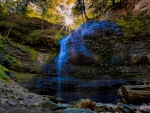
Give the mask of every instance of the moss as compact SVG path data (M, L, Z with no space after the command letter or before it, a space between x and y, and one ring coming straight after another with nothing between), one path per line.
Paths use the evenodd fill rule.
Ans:
M56 30L55 33L55 37L54 35L55 42L56 42L62 38L64 36L68 34L65 30L61 30L61 31Z
M44 38L42 37L41 30L33 30L32 32L31 30L31 34L30 32L26 37L26 41L29 43L34 45L37 44L44 42Z
M35 62L38 55L38 52L33 49L30 47L19 44L16 43L15 46L16 48L20 49L20 51L28 53L30 56L30 63L29 61L30 65L28 65L32 67L32 71L37 71L38 67L33 63Z
M10 80L10 78L8 77L6 72L10 71L9 70L3 66L1 64L0 66L0 81L7 82L11 81Z
M127 37L131 36L132 35L137 35L148 30L150 30L150 23L149 21L150 17L146 15L140 15L136 16L128 16L124 18L120 19L117 19L115 20L117 24L121 27L124 33L124 36Z
M21 61L19 60L21 59L16 58L13 54L13 52L9 52L9 54L7 50L8 48L8 44L11 48L15 48L19 50L17 51L20 51L30 55L30 59L29 61L30 65L29 66L33 67L33 69L37 70L37 68L38 67L34 66L34 63L38 55L37 51L36 51L33 49L27 46L21 45L23 44L16 43L12 41L8 40L10 39L4 40L1 35L0 36L0 52L3 56L5 62L7 62L7 64L12 65L16 67L22 67L23 65Z
M31 56L31 60L33 63L36 59L38 55L38 52L33 49L28 47L29 48L27 48L29 53Z
M17 67L22 67L22 62L18 59L17 59L14 57L8 54L5 54L3 55L4 59L8 64L13 65Z
M7 51L7 47L6 40L5 41L1 35L0 36L0 52L3 56L4 59L8 64L13 65L18 67L22 67L22 62L14 57L15 56L12 56L10 52L8 55Z
M52 60L58 53L58 49L57 48L53 48L50 50L49 59L47 61L48 64L51 60L52 62Z
M16 81L20 83L32 82L30 81L33 81L31 80L36 81L34 80L38 78L37 74L24 73L20 73L14 72L16 76Z
M10 45L15 48L20 49L21 52L24 52L30 54L30 55L31 60L30 58L31 62L34 62L36 59L38 55L38 52L31 48L32 47L27 46L17 43L16 43L12 41L8 43L10 44Z
M77 20L75 20L73 29L75 29L79 27L82 23L86 21L84 17L83 19L82 16L79 16Z

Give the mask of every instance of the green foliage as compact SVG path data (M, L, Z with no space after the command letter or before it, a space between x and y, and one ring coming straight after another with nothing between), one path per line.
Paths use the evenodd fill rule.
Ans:
M12 46L21 50L19 51L25 52L29 52L27 50L27 46L22 45L18 43L11 42L12 44L10 45L14 45Z
M77 20L75 20L74 25L75 23L74 28L74 29L78 28L83 22L84 21L85 23L85 19L82 18L82 16L79 16Z
M123 33L124 31L124 36L127 37L131 36L132 35L137 35L142 32L144 32L148 30L150 30L150 25L149 21L150 17L148 16L143 15L140 15L136 16L129 16L125 18L119 19L116 20L116 22L121 28L122 26Z
M8 43L6 44L6 41L7 40L3 40L2 36L0 34L0 53L4 54L3 55L4 60L10 65L12 65L18 67L22 67L23 66L21 61L17 58L11 53L9 52L8 54L7 47L6 45L8 44ZM32 63L31 62L32 66L34 61L35 61L38 55L38 53L33 49L27 46L22 45L11 41L10 42L9 40L9 45L13 48L17 48L19 52L19 50L22 52L28 53L29 54L31 59L30 60Z
M5 53L7 50L6 46L3 41L3 38L0 34L0 53Z
M28 47L28 52L31 56L31 60L33 63L36 59L38 55L37 51L36 51L33 49Z
M12 65L19 67L22 67L22 62L18 59L15 58L17 57L14 57L8 54L4 54L3 56L5 61L9 64Z
M60 31L56 30L55 29L55 34L54 39L57 41L61 39L61 38L67 34L67 32L63 30Z
M59 31L58 29L54 28L52 29L43 31L43 33L51 36L54 38L55 43L57 43L58 39L59 40L64 36L68 34L68 32L64 30L63 29Z
M15 56L11 56L11 55L7 53L7 47L5 43L6 43L6 42L0 34L0 53L3 54L3 57L6 62L11 65L16 65L14 66L21 67L22 66L22 62L14 57Z
M34 62L36 59L38 55L37 51L36 51L33 49L29 47L18 43L10 42L13 47L20 49L20 51L24 52L29 54L31 59L30 58L31 62Z
M16 76L16 81L20 83L24 83L29 82L33 80L36 81L33 79L37 79L38 78L37 74L33 74L25 73L18 73L14 72Z
M10 71L9 70L1 65L0 66L0 81L7 82L11 79L8 77L6 72Z
M81 13L80 7L76 5L77 6L73 6L72 9L72 13L75 15L80 15Z
M52 62L52 60L58 53L58 49L56 48L52 48L50 51L49 56L49 60L48 58L47 62L48 64L51 60Z
M2 21L0 21L0 26L9 27L11 27L12 23L11 22L7 22L4 20Z
M28 42L34 45L34 44L38 44L42 42L43 42L42 33L41 35L41 30L33 30L27 37L26 39L27 41Z

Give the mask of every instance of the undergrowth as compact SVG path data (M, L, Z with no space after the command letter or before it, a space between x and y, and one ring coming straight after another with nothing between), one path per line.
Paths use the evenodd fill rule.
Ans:
M10 78L8 77L6 72L10 71L9 70L3 66L1 64L0 66L0 81L7 82L11 81L10 80Z
M150 30L150 16L144 15L139 15L135 16L128 16L124 18L120 19L116 19L116 23L121 27L124 33L124 37L130 37L132 35L137 35L143 32L145 32L149 30Z

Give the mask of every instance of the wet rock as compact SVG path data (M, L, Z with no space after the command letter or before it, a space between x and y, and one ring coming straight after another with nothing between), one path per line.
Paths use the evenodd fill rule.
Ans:
M6 113L31 113L30 110L19 108L15 108L10 110L5 112Z
M12 72L11 71L8 75L12 80L16 80L16 75Z
M35 107L40 107L41 105L41 103L37 102L35 103L34 103L30 106Z
M70 108L68 109L55 111L52 113L92 113L94 112L89 109L82 109L74 108Z
M0 101L1 104L5 104L6 103L8 99L6 98L1 98Z
M78 88L82 88L80 89L85 88L83 89L87 88L92 90L97 89L104 87L107 87L115 86L119 85L117 86L124 84L131 84L137 82L133 80L127 80L121 79L115 80L117 79L113 80L115 79L111 79L109 80L98 80L86 82L78 85Z
M150 113L150 105L145 105L147 106L142 106L140 107L140 111L146 113Z
M43 113L43 111L34 110L30 110L30 113ZM51 112L50 111L50 113L51 113Z
M131 109L127 106L123 104L119 103L117 107L119 110L120 111L127 113L129 113L133 110Z
M11 106L16 106L17 104L17 103L11 100L8 100L7 103Z
M4 113L6 110L2 107L0 107L0 113Z
M105 109L102 107L98 108L97 107L95 111L96 113L105 112Z
M4 60L3 56L0 52L0 64L1 64L5 63L3 62Z
M55 103L65 103L65 100L59 97L57 98L53 98L49 100L52 101Z
M58 78L57 77L51 78L53 77L45 77L47 78L43 78L37 81L36 86L36 88L42 91L42 90L46 89L48 90L44 90L48 92L51 91L56 91L58 87L57 86L58 82ZM66 89L73 89L75 86L76 88L76 86L78 82L76 79L72 78L61 78L61 90Z
M89 99L82 99L76 102L76 103L72 105L72 107L77 108L88 108L92 110L95 110L96 108L96 102L93 101Z
M150 1L148 0L140 0L135 6L133 9L132 14L134 15L142 13L150 14Z
M41 104L43 108L48 108L52 110L61 109L65 109L67 107L61 106L61 103L60 105L55 103L51 101L46 101L42 103Z
M24 105L24 101L23 100L19 100L19 104L22 105Z
M121 30L115 23L108 21L97 21L91 20L84 24L83 24L77 29L73 32L67 36L63 37L59 42L59 43L62 47L63 43L65 43L63 47L66 49L63 51L64 55L63 61L62 63L61 76L73 75L76 76L85 75L89 75L93 74L93 70L95 74L99 74L100 73L100 69L97 68L101 65L104 60L101 60L105 57L102 57L100 53L106 53L106 49L107 51L109 47L102 44L103 40L107 42L111 40L113 41L114 40L119 39L119 38L122 34ZM57 56L52 62L47 65L44 66L43 71L44 74L53 75L57 75L57 62L59 57ZM96 69L92 69L88 66L90 65L96 68ZM110 52L109 50L108 55ZM113 43L111 42L110 42L111 44ZM82 73L77 73L80 72Z

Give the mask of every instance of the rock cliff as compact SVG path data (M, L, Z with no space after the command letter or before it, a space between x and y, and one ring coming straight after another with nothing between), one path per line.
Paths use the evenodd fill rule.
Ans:
M65 39L68 38L66 45L65 56L63 60L62 68L61 73L62 76L71 76L92 78L93 76L97 78L98 77L105 75L110 75L131 74L145 74L149 73L150 63L150 52L149 48L150 38L148 35L145 35L133 36L128 39L128 41L124 41L121 30L116 24L108 21L96 21L92 20L80 26L78 29L62 39L60 42ZM48 64L44 66L43 71L44 74L53 75L57 75L57 67L58 55L53 61Z

